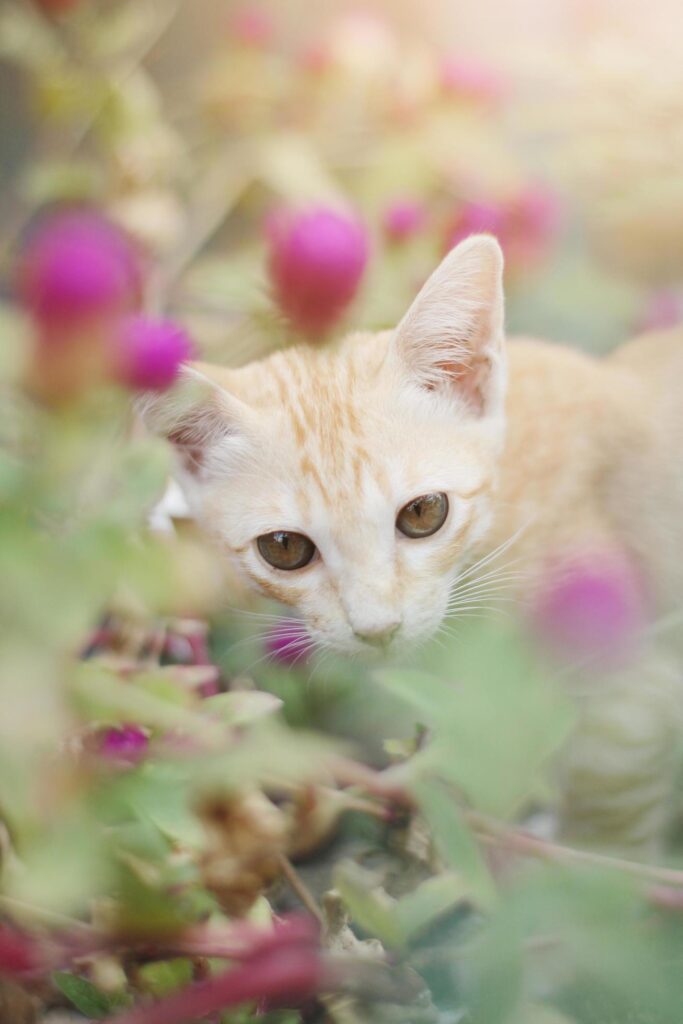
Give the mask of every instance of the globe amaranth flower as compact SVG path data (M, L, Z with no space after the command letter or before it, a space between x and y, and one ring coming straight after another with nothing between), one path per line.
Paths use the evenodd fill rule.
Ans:
M443 94L450 96L487 103L495 103L504 97L506 90L506 84L503 78L493 67L471 58L451 55L442 59L438 71L438 80Z
M145 730L134 724L130 724L105 729L99 739L99 753L102 758L110 761L128 764L136 764L145 757L149 743L149 737Z
M426 211L424 205L420 201L408 198L396 200L388 205L383 212L382 225L385 237L392 243L403 243L416 235L424 228L426 221Z
M513 272L526 269L537 264L547 251L556 234L561 215L561 209L558 197L540 184L530 184L512 195L499 200L475 200L462 203L446 225L445 248L447 252L469 235L482 232L492 234L498 239L504 252L507 268Z
M116 374L121 383L134 390L164 390L171 386L178 376L181 364L191 358L193 349L189 336L182 327L170 320L141 315L129 317L121 324L116 355Z
M141 266L136 252L126 236L98 212L89 210L70 210L47 216L28 239L19 261L18 282L20 295L27 310L45 331L76 327L85 321L119 315L134 309L140 303L142 288Z
M230 33L237 42L259 49L269 45L273 40L275 33L275 25L269 12L263 8L256 5L245 5L237 9L231 16L229 22Z
M595 658L608 662L621 660L633 651L646 619L646 604L644 590L635 567L626 556L616 552L597 549L560 557L549 566L536 598L533 616L535 628L545 644L557 654L572 661Z
M291 665L307 660L313 650L313 642L305 627L301 621L294 619L283 619L270 630L265 639L265 648L272 660L284 665Z
M294 327L310 338L321 337L337 323L356 294L367 263L369 247L366 229L357 218L335 210L319 207L302 211L280 211L270 218L267 227L269 249L268 270L275 301Z

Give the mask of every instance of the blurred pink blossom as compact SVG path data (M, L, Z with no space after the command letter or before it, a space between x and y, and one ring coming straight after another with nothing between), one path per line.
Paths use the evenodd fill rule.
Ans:
M118 379L129 388L140 390L164 390L171 386L178 376L181 364L191 358L193 347L188 334L173 321L138 315L126 320L121 326L118 352L116 356Z
M581 661L586 658L599 657L609 661L619 660L632 651L646 618L645 597L642 583L631 561L624 555L611 551L588 551L572 556L559 558L549 569L535 601L533 620L538 633L555 653L566 659Z
M302 211L281 210L275 213L267 222L267 235L269 247L268 270L276 302L295 328L311 338L321 337L339 320L356 294L368 260L369 244L366 230L358 219L331 209L318 207Z
M100 737L99 752L102 757L110 761L136 764L146 756L149 740L147 733L138 725L129 724L119 727L106 729Z
M426 211L424 205L419 200L405 199L400 199L394 201L385 208L382 220L384 235L392 242L401 243L418 234L425 225L426 221Z
M231 16L229 26L232 36L240 43L257 48L268 46L273 40L275 33L275 28L273 20L269 12L255 4L238 8Z
M442 90L446 95L462 97L487 102L495 102L504 97L507 87L503 77L493 68L483 63L467 57L450 55L442 59L440 66L438 78Z
M307 660L313 650L313 643L302 622L295 619L283 619L268 632L265 641L265 648L273 660L285 665L290 665Z
M142 288L141 267L131 243L115 226L95 211L81 210L57 213L47 217L28 240L19 262L19 290L25 306L49 336L52 328L56 329L53 337L62 337L58 329L97 317L119 315L134 308L139 304Z
M663 288L651 292L636 324L636 331L646 331L664 329L675 326L683 322L683 294L671 289Z
M493 234L499 241L505 254L507 268L514 272L534 266L546 253L556 234L560 223L561 209L559 199L543 186L534 184L528 186L511 198L497 202L487 201L470 201L462 204L448 223L446 231L446 251L470 235L481 232Z

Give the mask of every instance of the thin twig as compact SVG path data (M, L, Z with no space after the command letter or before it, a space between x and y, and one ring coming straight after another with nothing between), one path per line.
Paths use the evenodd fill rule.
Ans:
M305 908L322 923L324 919L323 914L313 895L305 884L292 864L286 856L281 854L279 859L282 872L291 888L301 901Z

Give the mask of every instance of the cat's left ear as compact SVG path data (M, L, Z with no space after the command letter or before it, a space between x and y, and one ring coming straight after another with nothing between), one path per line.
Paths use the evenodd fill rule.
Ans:
M502 413L506 383L506 372L503 333L504 305L502 280L503 258L499 244L491 235L477 235L467 239L451 250L424 285L396 330L395 344L404 374L411 383L427 390L449 393L461 400L471 412L478 416L495 415Z

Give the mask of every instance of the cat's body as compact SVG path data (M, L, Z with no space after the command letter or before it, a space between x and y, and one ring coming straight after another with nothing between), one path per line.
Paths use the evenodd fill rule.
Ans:
M443 261L395 331L352 335L333 350L294 347L238 370L196 365L176 393L147 402L148 421L177 444L182 476L197 517L260 591L298 609L316 641L353 654L379 647L399 652L435 632L452 603L463 570L499 547L521 570L517 596L526 600L550 558L571 547L612 549L633 562L643 582L654 617L683 606L683 469L683 404L680 400L683 365L683 331L643 337L602 361L563 347L525 339L503 342L500 250L491 238L477 237L462 244ZM646 663L612 678L584 708L585 726L565 767L566 818L573 833L642 846L659 827L668 783L663 781L673 749L671 726L677 712L676 669L648 650ZM630 748L629 761L618 754L623 742ZM490 582L469 595L492 593ZM645 768L633 775L639 757Z
M642 336L621 347L602 360L562 346L526 339L508 341L509 377L506 444L501 462L494 520L484 545L494 547L521 528L516 548L529 565L544 562L548 554L585 542L620 547L640 568L654 616L683 606L683 433L683 404L679 397L683 375L683 329Z

